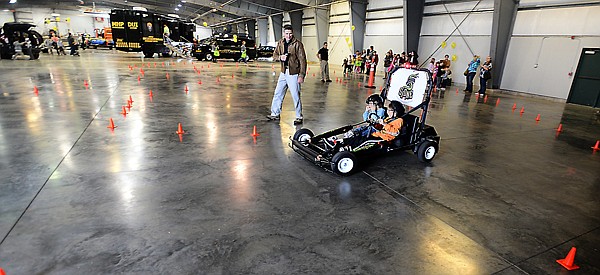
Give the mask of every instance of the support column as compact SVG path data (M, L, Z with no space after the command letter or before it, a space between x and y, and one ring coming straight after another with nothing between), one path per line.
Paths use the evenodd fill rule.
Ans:
M492 59L493 67L492 71L491 88L496 89L500 87L510 40L512 33L517 13L519 2L519 0L494 0L494 7L490 52ZM486 58L482 56L482 62Z
M425 0L403 0L404 24L404 51L408 52L413 51L418 52L419 48L419 42L423 16Z
M259 45L263 46L267 45L268 39L268 20L265 18L260 18L262 19L257 19L258 27L259 40Z
M363 2L353 1L349 1L350 7L350 15L351 25L354 26L354 31L351 32L352 44L354 50L351 52L354 53L356 49L361 51L364 47L365 22L366 16L367 3Z
M315 24L317 39L317 43L319 49L328 38L329 30L329 11L330 7L329 5L315 8Z
M282 26L283 18L283 14L278 14L280 15L275 15L271 16L272 22L272 28L274 33L275 41L280 41L278 40L282 39L283 30Z
M237 25L236 23L237 29L237 33L243 33L243 34L247 33L246 26L246 24L242 23L238 23Z
M250 21L246 21L246 27L248 35L250 36L254 39L256 39L256 20L248 20Z
M299 40L302 41L302 23L303 11L299 10L301 11L297 11L291 12L289 13L291 25L292 25L294 37L295 37Z

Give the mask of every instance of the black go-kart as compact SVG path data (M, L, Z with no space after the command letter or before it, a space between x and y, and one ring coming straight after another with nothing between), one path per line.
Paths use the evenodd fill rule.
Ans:
M309 129L305 128L299 129L291 138L290 147L306 159L326 169L341 175L347 175L356 171L360 162L374 155L401 150L412 150L422 162L430 162L438 152L440 139L433 127L425 123L433 85L432 79L429 71L397 67L389 76L382 94L383 98L392 101L397 101L412 108L402 116L403 124L400 134L394 140L386 141L372 137L351 149L345 146L336 146L339 140L338 136L342 135L361 125L368 125L378 129L378 117L373 113L367 121L344 126L316 135ZM421 110L420 114L416 114L417 110Z

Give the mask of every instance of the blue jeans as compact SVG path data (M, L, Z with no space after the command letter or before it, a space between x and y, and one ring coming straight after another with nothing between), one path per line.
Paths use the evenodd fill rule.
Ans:
M485 94L486 89L487 79L486 79L482 77L480 77L480 88L479 93L483 95L484 94Z
M302 107L300 95L301 90L301 86L298 82L298 74L292 75L289 74L289 69L284 73L280 73L274 94L271 107L271 115L274 116L280 115L284 98L288 87L293 99L296 114L296 118L303 118L302 113Z
M469 72L467 76L466 77L466 91L471 92L473 91L473 80L476 74L476 72Z

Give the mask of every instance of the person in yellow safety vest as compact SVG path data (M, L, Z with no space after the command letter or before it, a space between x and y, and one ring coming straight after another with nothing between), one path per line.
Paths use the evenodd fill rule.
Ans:
M362 55L361 57L360 53L357 53L357 56L355 61L355 65L356 73L361 73L362 59Z
M169 37L170 33L170 30L167 24L165 24L163 28L163 34L165 37Z
M242 62L242 61L247 64L248 58L247 53L247 49L245 45L246 43L246 41L242 41L241 50L241 56L238 62Z
M219 56L220 56L219 49L218 45L214 44L216 45L213 45L213 57L212 59L213 63L216 63Z

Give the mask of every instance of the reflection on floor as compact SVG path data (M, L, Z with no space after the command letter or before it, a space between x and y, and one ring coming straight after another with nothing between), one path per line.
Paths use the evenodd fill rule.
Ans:
M108 273L227 274L297 274L553 274L565 269L554 261L565 257L571 247L577 247L575 262L585 274L600 273L600 200L600 153L590 149L600 137L599 117L594 109L546 100L491 91L485 98L456 91L457 86L435 93L427 123L435 126L442 139L439 153L431 164L421 164L411 152L392 154L369 160L356 175L340 178L307 162L288 148L288 138L299 127L293 126L294 113L290 96L286 97L280 122L266 121L277 76L271 63L252 63L247 66L231 62L211 63L169 58L140 59L138 54L87 50L80 57L44 56L39 61L0 61L0 107L0 266L9 274L104 274ZM375 90L365 89L363 76L341 76L341 68L331 67L333 83L320 83L317 66L311 66L302 89L304 126L318 132L360 120L365 98L383 85L378 76ZM254 141L251 135L254 125L260 135ZM178 124L185 133L177 136ZM107 128L111 118L116 128Z

